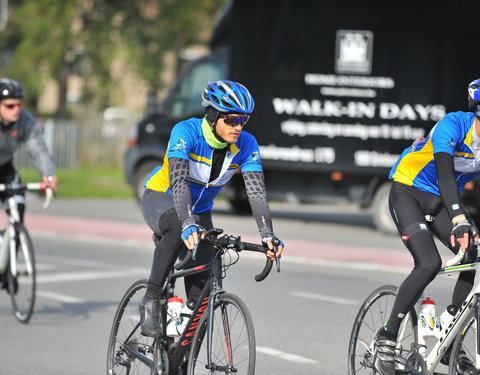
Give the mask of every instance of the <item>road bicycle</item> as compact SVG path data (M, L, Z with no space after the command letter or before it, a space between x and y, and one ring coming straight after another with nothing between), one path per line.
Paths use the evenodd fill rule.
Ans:
M168 277L160 297L161 307L161 325L163 333L157 340L140 334L140 319L138 306L145 292L148 280L139 280L132 284L123 297L116 312L109 340L107 362L107 371L108 375L127 374L210 374L254 374L256 353L254 327L247 305L238 297L222 289L222 281L226 276L227 269L238 261L240 252L245 250L266 253L267 249L261 245L243 242L240 236L225 235L218 237L223 233L223 229L213 229L207 232L203 241L212 244L215 250L215 255L209 264L183 269L194 255L194 251L188 251L184 260L176 265ZM210 271L209 279L196 303L191 316L182 334L177 340L166 335L167 302L174 294L175 284L178 279L206 270ZM272 270L273 261L267 257L265 266L261 273L254 277L256 281L263 281ZM280 271L280 263L277 259L277 271Z
M44 190L46 195L43 207L47 209L53 196L53 191L42 183L12 183L10 184L0 184L0 192L2 192L8 197L4 200L3 205L8 217L7 225L0 237L0 285L5 288L10 295L15 317L22 323L27 323L30 319L34 309L36 290L36 272L34 250L31 238L25 226L21 221L15 196L17 194L22 193L26 190Z
M447 261L447 265L439 270L436 278L447 276L468 271L475 271L474 285L471 291L454 316L452 321L444 327L436 326L437 332L436 338L428 339L428 346L424 337L419 332L420 301L424 299L423 295L403 320L397 340L395 365L397 374L420 375L435 375L441 360L446 361L448 368L448 375L473 374L480 374L480 294L479 257L475 263L460 264L462 251L453 260ZM376 374L374 367L374 336L379 328L383 327L386 323L397 294L397 287L390 285L385 285L376 289L368 296L357 314L349 342L348 365L349 375L360 374ZM465 363L469 363L468 370L464 369Z

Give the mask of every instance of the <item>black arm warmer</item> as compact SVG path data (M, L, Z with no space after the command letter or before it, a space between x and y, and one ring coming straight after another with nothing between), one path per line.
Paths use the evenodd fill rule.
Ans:
M436 168L439 189L442 200L451 219L456 216L462 214L466 214L466 211L460 198L459 188L454 175L454 167L453 156L447 153L442 152L434 153L434 160Z
M171 193L174 201L176 211L182 227L182 230L191 225L195 225L195 222L192 211L192 203L190 190L189 173L189 161L181 158L171 158L169 161L169 176Z
M253 215L255 219L262 238L269 238L273 237L273 232L271 216L267 200L264 178L263 172L244 172L242 174L245 184L246 190Z

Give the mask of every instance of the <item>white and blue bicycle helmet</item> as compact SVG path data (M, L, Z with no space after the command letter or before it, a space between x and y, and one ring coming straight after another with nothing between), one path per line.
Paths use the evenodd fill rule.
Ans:
M468 89L468 106L471 111L475 112L476 117L480 120L480 79L476 79L469 84Z
M219 112L226 113L224 112L243 114L249 114L253 111L255 104L252 96L248 90L242 84L227 80L220 80L213 83L209 82L206 88L202 94L202 107L211 107Z

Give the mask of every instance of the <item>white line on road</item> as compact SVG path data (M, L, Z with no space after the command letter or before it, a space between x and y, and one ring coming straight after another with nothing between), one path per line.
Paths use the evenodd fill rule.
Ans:
M266 347L256 347L257 352L258 352L275 357L277 357L286 360L298 363L306 363L313 364L318 362L311 359L299 356L295 354L283 352L272 348Z
M358 303L357 301L353 300L336 297L325 295L323 295L312 293L300 291L292 291L288 293L294 296L299 297L317 300L334 303L348 305L357 305Z
M81 299L74 297L54 292L44 291L37 291L38 296L54 300L65 303L76 304L84 303L85 302Z
M87 281L103 279L117 278L130 277L135 274L145 275L145 272L126 271L122 272L115 272L105 271L93 272L90 271L86 272L76 272L62 273L47 275L43 275L37 276L37 284L56 283L64 282L81 281Z

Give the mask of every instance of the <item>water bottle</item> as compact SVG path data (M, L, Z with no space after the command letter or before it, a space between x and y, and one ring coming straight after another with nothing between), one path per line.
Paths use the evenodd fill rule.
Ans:
M443 331L447 328L448 328L454 317L459 308L459 306L452 304L448 306L447 306L446 310L440 315L440 330Z
M181 316L181 321L180 325L177 325L177 331L180 336L184 331L192 315L194 306L195 306L195 301L193 300L188 300L182 308L180 316Z
M424 338L429 337L436 337L436 322L435 307L436 303L428 297L421 302L421 309L419 323L420 329L420 333Z
M182 323L181 312L183 305L183 300L175 295L168 300L167 307L167 336L172 337L179 337L180 335L177 329L177 325L178 326Z

